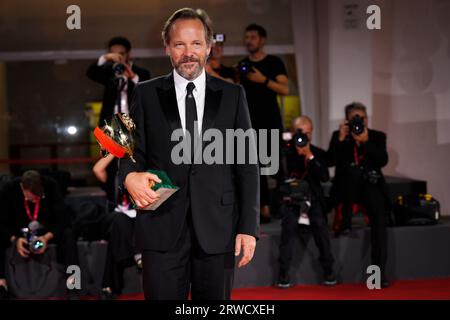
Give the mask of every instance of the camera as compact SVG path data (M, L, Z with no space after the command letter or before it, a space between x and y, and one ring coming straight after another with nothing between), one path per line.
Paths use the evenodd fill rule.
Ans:
M307 212L311 204L311 193L309 183L305 180L301 180L293 178L294 179L288 179L283 182L280 186L280 191L282 198L283 203L295 206L300 206L304 212Z
M293 137L293 141L296 147L302 148L306 146L308 144L309 140L308 136L304 133L303 133L301 129L297 129Z
M239 73L243 76L247 75L248 73L255 72L252 69L252 64L248 61L240 61L238 65L238 69Z
M124 64L122 63L114 63L112 69L113 67L113 70L116 76L120 76L125 72L125 68L126 69Z
M288 133L284 133L283 136L283 143L284 149L287 154L297 154L296 146L302 148L304 147L308 144L309 140L308 136L305 134L299 129L298 128L294 134Z
M361 135L364 131L365 130L364 119L358 115L356 115L348 122L348 126L349 126L351 132L356 135Z
M380 180L381 176L377 171L373 170L368 170L363 173L363 177L365 181L369 182L370 184L377 185Z
M225 42L226 36L225 38L225 34L214 34L213 37L214 42L217 43L221 43Z
M23 237L26 239L28 246L30 252L35 253L44 247L44 243L38 239L38 237L37 233L41 226L40 226L39 222L35 221L31 221L33 222L30 222L27 228L23 228L22 231Z

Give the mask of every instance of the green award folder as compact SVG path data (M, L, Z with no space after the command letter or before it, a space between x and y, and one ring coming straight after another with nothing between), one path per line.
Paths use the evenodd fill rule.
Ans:
M155 183L151 186L152 190L160 195L160 199L152 204L140 210L155 210L165 201L180 188L174 185L170 179L164 171L158 170L147 170L147 172L157 175L161 181L160 183Z

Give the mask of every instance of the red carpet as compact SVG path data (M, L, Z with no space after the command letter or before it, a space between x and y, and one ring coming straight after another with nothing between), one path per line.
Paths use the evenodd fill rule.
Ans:
M393 282L389 288L380 290L370 290L365 287L365 284L344 284L331 287L316 285L298 285L288 289L280 289L273 287L243 288L233 290L232 295L232 300L450 300L450 278L447 279L400 281ZM139 300L143 299L143 294L125 295L118 298L121 300Z

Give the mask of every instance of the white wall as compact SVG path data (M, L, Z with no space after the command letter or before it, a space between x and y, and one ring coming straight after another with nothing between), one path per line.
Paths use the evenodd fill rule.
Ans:
M355 101L363 102L367 106L369 115L370 116L372 112L372 99L371 94L372 80L372 47L370 32L366 27L366 9L370 2L363 0L352 1L344 0L333 0L329 2L329 47L328 51L329 85L329 103L328 108L329 121L328 140L333 130L335 130L343 119L345 105ZM346 15L345 5L355 4L359 7L353 11L357 20L355 29L346 29L344 26Z
M304 64L316 64L319 76L317 109L313 114L320 114L315 119L316 130L321 130L319 145L326 148L332 131L336 129L344 116L344 106L353 101L364 102L368 107L371 127L387 132L390 161L384 172L391 175L427 180L428 190L441 202L443 215L450 215L450 0L316 0L313 14L316 22L312 43L317 45L317 59L302 57L301 64L297 66L300 80L316 82L315 68ZM369 31L366 27L366 7L371 4L378 4L381 8L381 30ZM344 6L358 3L358 9L355 14L358 26L354 29L343 28L346 17ZM302 101L310 101L316 91L302 90ZM294 30L294 41L298 35L306 30ZM298 0L305 3L310 0ZM296 48L302 47L296 42Z
M374 108L373 124L387 132L390 158L390 162L385 170L386 174L422 179L428 181L428 191L441 201L443 215L450 215L450 6L450 1L410 0L401 0L389 1L381 1L383 16L382 31L375 34L373 38L373 92L372 101Z

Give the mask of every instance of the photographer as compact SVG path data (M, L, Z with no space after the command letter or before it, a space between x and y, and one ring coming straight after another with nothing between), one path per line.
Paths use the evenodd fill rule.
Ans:
M322 265L325 285L333 285L337 283L333 270L333 257L331 251L329 234L326 213L326 205L321 183L329 180L329 174L326 162L326 152L311 144L311 139L313 127L310 118L303 116L293 120L293 137L286 147L286 164L289 177L287 189L285 184L281 187L285 208L282 223L281 239L279 249L279 273L278 286L282 288L290 288L289 271L292 255L292 241L300 225L309 225L320 254L319 260Z
M208 60L207 64L205 68L207 73L213 76L232 83L236 82L236 75L234 67L228 67L222 64L222 59L224 50L225 34L214 34L214 41L211 50L210 56Z
M104 125L104 120L119 112L129 113L129 108L134 88L137 83L150 79L150 75L149 71L139 67L130 60L131 56L131 44L128 39L121 37L114 37L109 41L108 46L109 52L103 55L87 69L87 75L90 79L101 84L105 87L104 91L102 108L99 120L99 125Z
M280 130L280 137L283 126L280 111L277 100L277 95L287 95L289 90L287 72L282 60L278 57L266 54L264 48L267 37L267 32L261 25L251 24L245 28L244 43L249 54L250 55L238 63L238 76L245 90L248 103L252 126L255 130L262 129L276 129ZM269 195L267 176L261 174L260 181L260 186L261 222L270 221ZM269 152L280 152L280 150L269 150Z
M137 265L138 271L142 271L142 255L136 249L134 245L134 231L136 212L132 207L129 197L118 188L118 195L115 204L114 210L108 214L108 218L103 221L104 228L108 230L107 235L108 244L104 269L102 284L102 290L100 298L103 300L114 300L116 296L122 292L124 285L123 275L126 268L132 266ZM93 172L97 179L104 183L107 181L107 167L111 165L115 165L117 160L112 154L108 154L107 156L98 160L93 168Z
M365 105L359 103L353 103L345 107L346 120L340 124L339 130L333 133L327 154L329 167L336 166L335 175L331 192L331 197L335 205L342 204L342 222L337 234L347 235L351 232L352 218L352 206L357 203L363 205L368 214L371 230L372 256L372 264L379 266L382 273L382 286L386 288L389 284L385 276L385 271L387 255L386 207L385 182L381 168L388 164L388 156L386 148L386 137L385 133L368 128L368 118Z
M64 207L63 198L55 181L49 178L41 176L37 171L31 170L25 172L22 177L7 183L0 194L0 202L3 206L0 216L0 286L7 289L5 275L5 253L7 248L12 245L20 256L25 259L31 258L44 254L47 250L48 244L52 242L57 243L57 253L66 267L70 265L78 265L78 254L75 234L68 227L68 219ZM2 289L3 295L7 296L6 289Z

